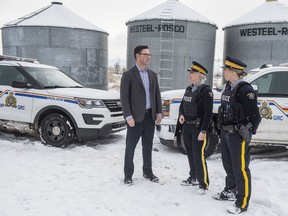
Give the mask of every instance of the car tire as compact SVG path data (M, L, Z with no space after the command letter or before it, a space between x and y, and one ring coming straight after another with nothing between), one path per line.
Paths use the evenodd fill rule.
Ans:
M177 138L177 144L178 148L182 154L188 155L187 154L186 147L185 147L183 135L183 131L182 129L180 133L178 133L178 134L176 138Z
M218 145L219 141L218 135L216 131L214 130L210 130L210 127L207 132L207 136L208 138L207 143L204 154L206 159L207 158L210 157L215 151ZM183 129L177 136L177 144L180 151L182 153L186 155L187 155L187 153L184 142L183 135Z
M73 143L75 136L74 130L72 125L69 119L63 115L57 113L53 113L46 116L41 123L39 130L40 134L40 137L43 143L49 145L56 147L60 147L64 148Z

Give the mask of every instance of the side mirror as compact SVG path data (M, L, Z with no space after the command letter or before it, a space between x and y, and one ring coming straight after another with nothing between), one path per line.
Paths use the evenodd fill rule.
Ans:
M216 86L216 91L219 92L223 89L223 84L221 83L217 83Z
M32 84L26 82L18 81L12 81L12 87L19 88L32 88Z
M226 83L223 84L222 81L221 83L217 83L216 86L216 91L219 92L223 91L226 87Z

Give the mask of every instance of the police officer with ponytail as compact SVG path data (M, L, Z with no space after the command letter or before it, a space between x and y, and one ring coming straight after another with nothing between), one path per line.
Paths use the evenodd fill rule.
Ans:
M211 89L209 85L204 84L205 79L208 72L202 65L194 61L193 60L191 68L187 70L190 72L189 77L191 84L187 87L180 106L179 111L179 123L183 125L183 132L184 142L187 152L188 159L190 170L188 179L183 181L182 185L199 185L199 189L197 191L198 194L202 195L206 194L209 185L209 181L207 165L204 155L204 151L206 146L206 133L207 129L212 117L213 101L213 94Z
M223 166L226 172L226 176L225 187L223 191L212 196L218 200L226 200L235 201L235 203L226 210L232 214L239 214L247 210L251 194L251 176L249 166L250 158L249 149L249 145L252 135L256 133L261 118L257 104L257 96L251 85L243 80L243 77L248 74L244 71L246 64L237 59L227 56L223 67L224 79L227 81L225 90L222 94L221 99L221 105L219 108L219 120L221 132L220 138L221 140L221 149Z

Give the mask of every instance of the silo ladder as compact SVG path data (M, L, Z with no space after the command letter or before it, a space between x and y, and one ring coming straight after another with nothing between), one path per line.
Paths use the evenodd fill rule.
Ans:
M161 19L160 42L159 64L159 86L161 91L165 90L169 90L173 89L173 66L174 46L174 30L170 31L172 27L174 29L175 24L175 20L173 19Z

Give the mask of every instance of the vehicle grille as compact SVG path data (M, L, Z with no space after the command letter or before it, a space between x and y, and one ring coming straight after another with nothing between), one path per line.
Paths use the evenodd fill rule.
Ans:
M122 109L121 105L120 100L103 100L104 103L111 113L112 112L117 112L122 111Z

